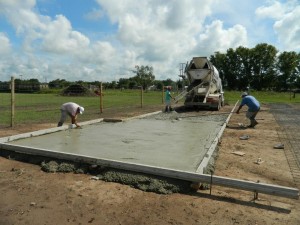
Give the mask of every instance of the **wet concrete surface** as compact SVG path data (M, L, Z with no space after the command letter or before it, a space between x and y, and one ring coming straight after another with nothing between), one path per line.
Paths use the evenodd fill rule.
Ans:
M102 159L112 160L158 167L191 172L195 172L213 141L220 131L228 115L212 115L196 117L190 117L174 112L169 114L161 113L141 119L136 119L115 123L111 123L103 122L85 126L81 129L72 129L53 133L36 137L27 138L9 142L9 144L17 145L60 152L92 157Z
M277 122L280 126L280 130L278 131L281 141L285 146L285 153L289 163L290 168L297 186L300 187L300 135L299 137L300 131L300 104L270 104L270 111L274 116Z

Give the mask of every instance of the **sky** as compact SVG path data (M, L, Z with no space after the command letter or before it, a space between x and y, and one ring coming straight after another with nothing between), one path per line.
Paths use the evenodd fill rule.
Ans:
M261 43L265 43L275 46L279 52L288 51L300 52L300 0L149 0L0 0L0 81L9 81L12 76L19 79L37 79L41 82L47 82L58 79L64 79L68 81L94 81L109 82L134 76L135 66L152 66L156 80L171 79L175 81L179 79L181 65L198 56L209 56L217 52L225 53L230 48L234 49L240 46L252 48Z

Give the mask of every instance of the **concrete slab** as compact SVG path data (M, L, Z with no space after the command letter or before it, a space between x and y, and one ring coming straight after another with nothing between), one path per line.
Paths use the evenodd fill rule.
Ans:
M200 164L222 129L228 115L220 115L185 118L179 118L173 113L169 114L159 113L159 114L143 118L139 118L116 123L98 122L94 124L84 125L82 129L69 129L39 136L6 142L10 145L15 145L19 147L31 148L56 152L99 159L116 161L133 164L138 164L152 167L156 167L189 172L196 172Z

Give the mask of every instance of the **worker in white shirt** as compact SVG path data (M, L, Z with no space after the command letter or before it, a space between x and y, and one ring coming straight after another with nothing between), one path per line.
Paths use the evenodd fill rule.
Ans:
M67 115L70 116L72 125L75 124L77 128L81 126L77 123L77 116L78 114L82 114L84 112L84 108L81 106L75 103L71 102L67 102L62 105L60 109L61 111L61 117L59 122L58 123L58 127L63 125L67 117Z

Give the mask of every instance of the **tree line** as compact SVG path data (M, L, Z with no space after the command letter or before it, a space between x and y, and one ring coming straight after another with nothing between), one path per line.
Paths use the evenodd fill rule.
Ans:
M274 46L265 43L257 44L254 48L239 47L235 49L229 48L226 53L216 52L208 58L218 70L224 89L229 90L244 90L248 88L259 91L264 90L285 91L293 89L300 89L300 54L293 51L289 52L285 51L280 53ZM118 81L106 82L101 83L104 89L136 89L141 87L145 90L150 88L160 90L165 86L172 86L181 89L189 84L187 80L178 78L175 82L171 79L161 80L156 81L153 66L136 65L132 70L133 76L129 78L120 78ZM41 83L36 79L23 80L19 79L15 79L15 84L16 92L35 92L41 89ZM88 82L80 80L75 82L71 82L64 79L56 79L47 84L50 89L62 89L74 84L79 84L87 87L92 85L98 87L101 81ZM8 91L10 82L0 82L0 91Z
M250 87L255 90L264 90L285 91L293 89L300 89L300 54L293 51L289 52L285 51L280 53L278 51L274 46L264 43L256 45L254 48L239 47L235 49L230 48L224 53L216 52L214 55L210 56L210 61L215 65L218 70L224 86L226 90L242 90Z

